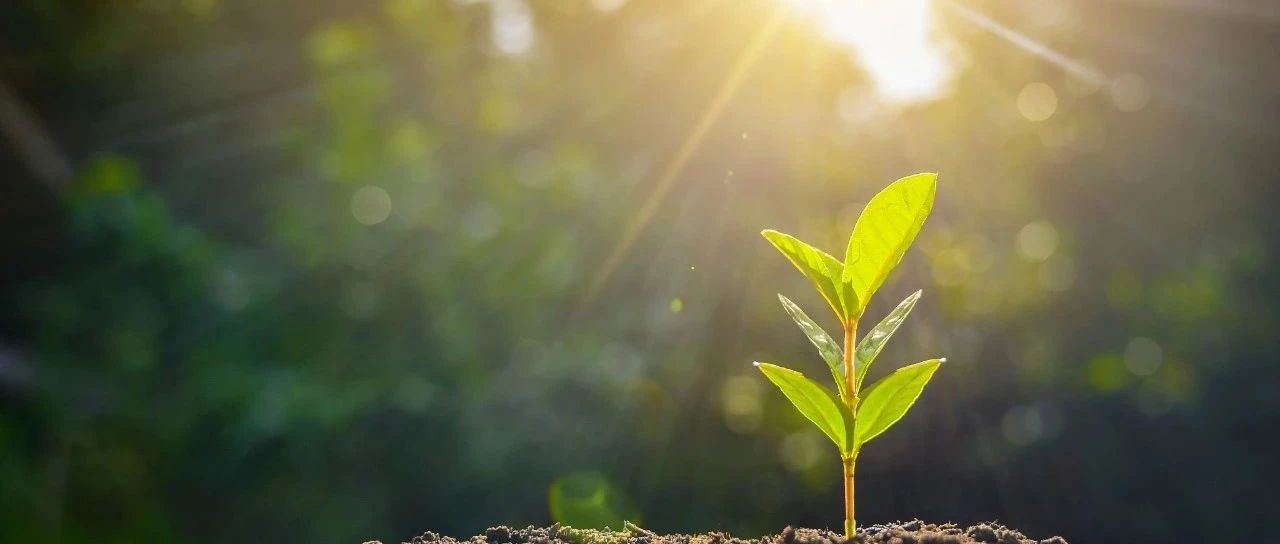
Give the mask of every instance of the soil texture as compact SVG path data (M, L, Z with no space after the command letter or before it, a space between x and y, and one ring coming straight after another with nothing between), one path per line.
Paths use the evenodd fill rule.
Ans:
M937 525L915 520L862 527L853 539L846 539L840 534L825 530L787 527L781 533L757 538L737 538L724 533L680 534L660 535L632 525L624 532L576 529L564 526L513 528L501 526L488 529L482 534L466 539L458 539L429 532L413 538L405 544L1067 544L1066 540L1057 536L1039 540L1027 537L1015 530L993 523L984 523L965 528L950 524ZM364 544L382 544L375 540Z

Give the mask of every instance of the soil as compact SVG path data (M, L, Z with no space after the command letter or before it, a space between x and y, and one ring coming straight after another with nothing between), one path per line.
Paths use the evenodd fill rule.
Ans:
M460 540L430 532L413 538L408 544L1067 544L1063 538L1055 537L1039 540L1029 538L1014 530L992 523L979 524L965 529L952 524L935 525L916 520L863 527L852 540L831 531L788 527L778 534L754 539L736 538L724 533L682 534L661 535L633 526L626 532L575 529L556 525L544 528L530 527L519 529L504 527L495 527L469 539ZM381 544L375 540L364 544Z

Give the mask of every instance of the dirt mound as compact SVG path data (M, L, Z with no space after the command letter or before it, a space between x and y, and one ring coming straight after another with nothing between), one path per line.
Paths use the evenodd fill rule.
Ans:
M756 538L736 538L724 533L682 534L661 535L634 526L623 532L576 529L557 525L545 528L531 527L520 529L504 527L489 528L482 534L463 540L428 532L412 539L408 544L855 544L1067 544L1061 537L1037 540L1026 537L1017 531L992 523L979 524L965 529L952 524L936 525L914 520L912 521L862 527L855 538L849 539L831 531L788 527L778 534ZM381 544L374 541L365 544Z

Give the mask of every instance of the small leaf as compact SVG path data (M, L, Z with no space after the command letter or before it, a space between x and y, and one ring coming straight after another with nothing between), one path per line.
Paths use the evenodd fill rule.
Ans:
M821 327L808 316L793 302L783 295L779 294L778 296L785 310L817 349L829 368L841 398L847 398L847 393L844 388L843 349Z
M773 230L764 230L761 234L793 263L811 282L843 322L847 320L851 309L858 307L852 286L846 282L841 281L843 266L837 259L789 235Z
M830 391L814 382L799 372L768 363L754 363L765 375L768 379L778 387L799 412L813 423L836 444L843 455L853 450L853 443L847 438L851 435L849 427L851 422L845 407Z
M917 290L905 299L892 311L860 340L855 351L856 357L856 363L855 377L856 387L860 388L868 368L881 351L889 339L904 321L921 296L923 291Z
M900 368L871 386L862 397L857 407L856 428L856 448L882 433L903 417L919 396L923 389L939 366L946 359L934 359Z
M902 178L891 184L872 198L858 219L848 245L840 282L850 283L860 305L850 308L854 317L860 316L871 296L882 285L889 273L898 263L918 233L933 206L936 189L936 173L923 173Z

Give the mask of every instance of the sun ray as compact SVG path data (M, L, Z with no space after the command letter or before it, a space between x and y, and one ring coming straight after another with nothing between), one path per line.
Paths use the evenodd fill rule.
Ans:
M1029 53L1048 62L1089 83L1100 86L1109 86L1117 81L1102 72L1048 47L955 0L945 0L945 4L966 20L1002 38ZM1222 106L1210 103L1193 95L1176 90L1173 85L1161 85L1151 91L1152 97L1161 99L1189 109L1225 124L1261 133L1267 129L1265 125L1251 120L1242 115L1235 114Z
M1104 84L1109 81L1103 73L1046 46L1022 34L959 2L952 0L947 0L942 3L970 22L998 36L1032 54L1094 84Z
M608 280L643 230L648 224L660 203L729 102L784 20L780 8L772 14L743 50L703 113L689 131L677 151L661 172L648 195L638 211L627 223L619 239L591 280L576 305L573 314L578 315L590 302Z

